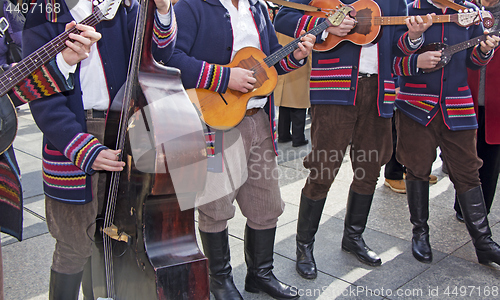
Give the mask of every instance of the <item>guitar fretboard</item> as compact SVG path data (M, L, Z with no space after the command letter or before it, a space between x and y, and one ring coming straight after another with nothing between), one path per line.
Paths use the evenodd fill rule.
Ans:
M373 20L373 25L405 25L405 20L409 17L407 16L391 16L387 17L374 17ZM432 16L432 19L433 23L442 23L451 22L451 16L453 15L434 15L436 16ZM427 16L421 16L423 20L426 20ZM357 20L360 22L363 22L362 18L361 20Z
M485 41L487 36L496 35L498 36L500 33L500 31L493 31L486 35L479 36L475 38L456 44L445 49L445 51L451 55L461 51L477 45L480 44L481 41Z
M69 34L72 33L79 34L79 29L78 31L75 26L70 29L62 33L34 52L25 58L0 76L0 96L4 95L11 89L29 75L42 66L67 47L64 41L69 40ZM96 8L92 14L79 23L93 27L103 20L104 16L101 11L102 10Z
M293 52L294 50L298 48L298 44L300 41L301 36L274 53L270 55L263 60L266 64L269 67L273 66L280 61L289 54ZM329 21L324 21L303 35L310 34L315 36L319 34L329 27Z

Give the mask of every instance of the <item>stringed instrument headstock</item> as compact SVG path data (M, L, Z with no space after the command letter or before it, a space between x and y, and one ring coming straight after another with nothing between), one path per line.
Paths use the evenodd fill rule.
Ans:
M106 20L112 20L116 14L117 11L121 4L122 0L93 0L93 4L95 8L95 9L99 9L103 15L103 19Z
M454 16L456 16L456 20L452 20L458 25L463 27L467 27L480 24L482 22L484 27L488 29L494 25L494 18L491 12L484 10L472 11L474 10L466 10L468 11L460 12Z
M341 3L340 5L336 7L337 8L333 10L329 10L326 14L326 16L328 20L332 26L339 26L347 15L350 15L354 17L356 15L356 11L352 6L346 5L345 5Z

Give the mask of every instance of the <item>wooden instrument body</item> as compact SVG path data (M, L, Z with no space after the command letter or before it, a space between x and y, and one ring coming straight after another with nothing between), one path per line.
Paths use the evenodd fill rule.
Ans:
M13 103L7 94L0 97L0 154L4 153L12 144L17 133L18 126L17 117L17 112L15 108ZM3 69L0 67L0 74L3 74Z
M365 45L375 40L379 35L381 31L381 26L368 22L360 22L351 30L347 36L341 37L329 34L323 43L316 43L313 48L315 51L322 52L330 50L336 46L341 42L346 40L358 45ZM360 0L348 5L355 9L355 16L350 17L367 20L371 20L381 16L381 10L376 2L369 0ZM338 0L312 0L309 5L316 7L319 7L327 11L330 10L334 10L336 7L346 5ZM317 17L325 17L325 12L306 12L305 14Z
M227 130L239 124L244 117L248 101L253 97L266 96L272 93L276 86L278 75L274 66L269 67L263 61L266 56L261 50L253 47L246 47L239 50L231 62L224 67L239 67L250 70L259 66L259 71L254 71L254 76L257 80L252 91L245 93L229 89L223 94L218 93L204 89L191 89L187 90L190 99L197 109L202 120L208 125L213 128L221 130Z
M443 43L431 43L424 46L417 51L418 54L423 53L429 51L442 51L441 59L438 63L434 68L422 69L423 74L424 73L428 73L433 72L442 68L448 64L451 60L453 53L450 53L446 50L448 49L448 45Z
M196 193L204 188L206 172L206 146L201 123L183 88L178 70L161 66L154 61L151 54L151 37L154 8L154 2L150 1L140 68L134 83L126 118L128 122L122 156L127 165L120 175L114 222L119 231L131 236L129 243L114 241L112 251L116 300L137 299L188 299L192 300L209 299L208 262L199 249L196 241L194 215L194 204ZM104 268L105 250L101 241L103 237L98 224L95 247L92 257L93 289L95 297L107 297L106 275ZM121 111L111 111L107 119L105 144L115 150ZM181 211L179 203L192 204L190 208ZM120 99L114 99L119 102L112 104L121 107Z

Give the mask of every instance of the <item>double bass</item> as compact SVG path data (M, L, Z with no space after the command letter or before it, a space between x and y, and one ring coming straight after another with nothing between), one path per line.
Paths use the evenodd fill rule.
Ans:
M207 260L200 251L196 242L194 216L194 203L196 194L204 188L206 172L206 146L201 122L180 81L180 72L176 69L165 67L154 61L151 53L152 33L155 9L154 1L142 0L136 22L136 28L127 81L120 96L115 97L107 118L104 142L110 149L122 149L121 158L127 164L122 172L113 172L108 180L109 190L102 214L97 226L91 264L94 297L117 300L132 299L209 299L208 270Z

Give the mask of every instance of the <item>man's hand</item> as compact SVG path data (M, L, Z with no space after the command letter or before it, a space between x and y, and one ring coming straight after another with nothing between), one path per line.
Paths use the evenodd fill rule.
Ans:
M420 16L411 16L405 19L405 22L408 28L408 32L410 40L415 40L421 37L422 33L426 31L433 23L432 18L435 14L436 13L431 13L433 14L427 14L426 16L426 20L422 19L422 17Z
M67 47L61 53L65 61L70 65L74 65L78 63L82 60L87 58L90 52L91 46L101 38L101 33L96 32L94 28L86 25L78 24L74 21L66 25L66 31L75 26L80 32L80 34L69 33L69 38L73 40L73 42L69 40L65 42Z
M157 8L158 12L159 13L163 15L167 14L169 12L170 6L170 0L154 0Z
M298 43L298 48L295 50L293 54L295 59L299 61L307 57L311 52L315 42L316 38L313 34L308 34L302 37L301 38L301 42ZM305 34L305 30L302 30L300 34L301 35Z
M434 68L441 60L442 51L441 50L439 51L428 51L423 53L418 56L417 61L417 66L418 68L427 69Z
M253 89L255 84L257 80L254 77L252 71L238 67L233 67L235 68L231 68L230 77L228 87L230 89L239 91L243 93L246 93Z
M487 36L485 41L481 41L480 44L480 49L483 54L485 54L497 47L498 47L500 39L498 36L494 35L490 36ZM484 32L484 34L488 34L489 33L486 29Z
M339 26L330 26L325 30L330 34L332 34L337 36L342 37L346 36L354 27L356 23L355 19L351 18L350 16L346 16L343 21Z
M101 170L110 171L122 171L124 166L125 166L125 162L118 160L121 150L116 150L106 149L101 151L93 163L92 168L97 171Z

